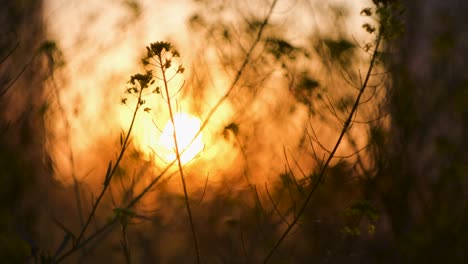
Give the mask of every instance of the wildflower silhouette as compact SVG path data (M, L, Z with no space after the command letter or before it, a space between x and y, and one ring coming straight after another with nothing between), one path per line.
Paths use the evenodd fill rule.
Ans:
M173 110L170 91L168 82L177 75L183 73L185 69L180 65L173 71L172 76L167 77L170 69L173 69L173 59L181 56L180 53L168 42L164 42L163 41L152 43L146 47L147 55L142 59L142 63L146 68L153 67L159 70L160 76L158 76L162 83L166 102L170 117L170 121L172 125L174 148L179 171L183 187L186 208L192 233L194 246L195 246L197 263L200 263L200 254L196 231L192 215L183 168L181 158L181 152L178 139L175 119L175 115ZM157 93L161 93L160 89L158 86L154 91ZM147 70L148 74L153 74L153 70Z

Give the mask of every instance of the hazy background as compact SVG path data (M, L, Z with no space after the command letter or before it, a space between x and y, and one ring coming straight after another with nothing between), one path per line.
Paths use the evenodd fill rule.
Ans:
M144 2L78 2L46 1L44 11L48 35L59 45L65 65L55 71L55 80L48 83L57 91L59 101L51 95L51 99L62 105L63 110L51 111L47 124L49 135L48 145L56 163L56 178L64 182L70 182L69 147L73 153L75 166L82 172L77 176L80 180L91 170L96 171L86 176L89 180L101 176L101 172L107 165L102 159L118 138L118 131L128 125L132 112L119 103L129 76L143 70L139 61L149 43L162 40L172 42L182 54L181 62L186 68L184 75L186 84L180 94L178 101L180 111L189 112L203 119L228 88L234 77L234 71L243 60L236 43L247 48L250 40L242 31L242 19L263 19L269 3L249 3L231 2L206 4L189 1L176 1L172 3ZM274 65L261 68L252 65L260 58L263 47L258 47L253 57L254 61L230 97L215 114L204 133L207 140L205 153L199 158L205 161L203 174L209 173L208 163L214 170L232 171L232 165L242 168L242 147L261 182L266 178L275 177L284 169L283 147L294 153L302 148L305 132L311 121L307 106L299 103L292 93L300 74L306 69L323 87L340 95L349 90L336 73L324 75L330 65L324 65L320 61L299 58L288 65L288 74ZM331 38L346 37L360 39L365 35L360 25L363 20L358 11L366 4L352 6L338 2L323 6L308 2L280 1L271 18L272 27L268 31L267 36L280 34L298 48L310 46L314 41L314 34ZM215 35L209 40L201 28L197 32L195 16L201 19L217 5L224 5L219 17L211 16L213 25L203 25L209 30L221 30L222 24L216 29L214 19L220 19L235 30L231 46L216 39L220 37ZM163 104L154 103L152 116L141 115L143 120L137 123L135 141L144 141L143 137L149 137L146 124L154 120L161 129L169 117ZM238 125L240 131L237 139L222 138L224 127L232 123ZM328 134L334 130L333 124L323 125L314 120L314 125L320 133ZM310 160L297 157L306 172L310 170ZM314 67L304 67L311 61ZM327 143L328 137L323 136L322 140ZM215 156L223 162L213 160ZM247 16L241 19L240 14Z
M344 61L325 60L326 46L321 46L321 39L357 41L367 41L373 39L359 27L364 20L358 13L367 4L353 5L340 1L323 4L305 1L281 1L274 9L261 41L253 51L239 81L232 87L237 72L257 34L259 21L263 21L269 9L270 2L229 2L175 1L170 3L153 1L45 1L36 10L28 5L16 7L22 12L30 10L38 17L40 30L24 29L25 37L37 31L32 50L38 50L41 88L34 87L39 96L24 104L37 104L39 125L28 130L28 138L40 131L36 149L27 153L41 153L39 157L32 157L33 163L46 164L45 180L35 184L43 193L44 202L38 205L34 197L30 203L37 211L34 231L25 231L26 237L33 237L41 250L56 248L63 236L63 230L56 228L54 221L64 222L72 230L78 229L100 189L109 160L116 159L120 132L127 129L132 113L130 107L120 104L130 75L144 71L139 61L149 43L162 40L171 42L181 53L180 63L187 69L184 73L185 85L177 96L177 111L190 113L204 120L217 102L223 97L231 86L233 90L212 116L203 132L206 148L186 168L190 196L195 204L195 215L203 251L209 259L231 259L232 254L255 259L268 248L258 241L258 231L275 237L280 217L273 215L268 193L281 197L273 189L284 180L279 176L294 172L299 181L304 182L326 153L322 148L312 149L311 136L319 138L323 148L331 148L340 130L340 122L331 114L332 110L322 111L328 103L336 102L353 91L333 67L341 67L344 72L351 61L353 70L366 65L364 53L347 52ZM152 221L138 220L135 229L135 259L148 257L167 262L193 258L185 253L191 246L186 237L187 220L179 197L181 190L180 179L166 174L158 185L137 204L137 213ZM153 97L151 113L140 113L135 127L132 148L128 150L115 184L98 212L96 227L110 217L111 210L124 204L156 178L167 164L157 157L149 155L145 144L159 136L153 125L163 127L168 118L167 110L160 98ZM337 154L347 156L365 145L365 129L356 125L357 140L353 148L346 142ZM253 252L241 254L241 245L232 246L239 234L237 230L241 225L246 227L247 245ZM108 251L85 251L79 254L78 261L88 255L110 257ZM277 54L274 40L284 40L287 49ZM254 220L263 202L270 215ZM216 243L224 244L218 251L211 248ZM20 23L34 23L26 16ZM175 80L174 92L183 81ZM17 82L15 86L26 87L30 84ZM112 242L103 246L118 249ZM5 101L18 102L12 95ZM139 246L149 240L154 241L148 246ZM116 255L111 257L114 261L123 260ZM326 97L317 97L317 93L327 93ZM303 79L313 82L304 86ZM259 229L253 222L265 227Z
M2 28L0 45L0 195L0 254L6 261L23 263L27 256L55 255L68 232L78 233L101 189L109 162L118 156L120 133L128 128L132 113L132 99L125 105L121 103L130 75L145 71L140 62L148 44L158 41L170 41L182 54L175 63L186 67L183 76L170 83L177 111L188 113L208 122L203 131L205 149L184 168L203 260L207 263L259 263L297 212L321 165L334 145L368 66L370 56L364 48L376 38L362 29L363 22L378 26L373 18L360 15L361 10L372 5L372 1L278 1L255 49L248 53L267 15L271 1L98 1L50 1L5 1L0 16ZM462 25L466 4L454 0L447 3L402 1L405 11L401 16L405 29L394 39L386 41L361 105L329 168L328 173L301 219L275 255L273 262L378 262L383 263L450 260L456 263L465 260L467 230L466 153L464 149L466 126L466 30ZM162 128L169 118L166 106L160 96L147 96L151 111L139 113L131 143L86 235L109 223L115 213L112 209L125 207L149 185L151 190L131 208L137 217L132 218L127 235L133 262L190 263L195 259L179 175L153 152ZM121 226L117 223L112 225L96 239L66 261L80 263L101 262L124 263ZM215 112L211 112L219 100L223 100ZM242 68L247 53L250 61Z

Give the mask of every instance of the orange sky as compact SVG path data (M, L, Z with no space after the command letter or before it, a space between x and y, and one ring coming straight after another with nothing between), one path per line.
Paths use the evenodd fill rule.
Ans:
M64 116L57 111L51 112L48 119L49 147L56 161L56 178L65 183L71 183L69 152L65 149L71 149L74 156L74 169L79 180L100 182L109 159L115 158L120 131L127 129L132 111L120 103L129 76L144 70L138 61L144 53L144 47L150 43L161 40L170 41L181 51L181 63L187 68L183 76L186 82L184 89L204 89L203 102L195 101L190 92L182 92L173 99L178 112L186 112L203 120L210 109L222 96L234 78L213 61L210 67L212 78L203 88L189 82L194 73L201 74L195 66L197 56L203 55L203 39L194 39L197 35L187 30L187 20L194 10L191 1L173 1L150 4L155 1L141 1L141 13L135 13L124 2L106 1L70 1L48 0L44 13L50 38L56 40L64 55L66 63L64 67L56 71L61 104L66 108L65 118L69 121L70 131L64 131ZM315 166L308 148L300 144L305 130L310 124L306 107L297 103L289 91L287 82L279 73L273 75L260 89L253 102L249 103L242 96L242 90L234 90L231 99L225 101L211 119L203 134L205 144L202 152L188 165L196 169L202 183L207 175L216 180L217 175L239 175L251 170L252 181L262 183L285 171L285 150L291 162L296 159L302 170L309 171ZM307 25L319 25L322 32L335 25L335 21L327 18L327 6L319 4L305 5L303 1L281 1L273 14L272 21L290 29L286 33L293 43L302 44L308 41L306 32L315 29ZM143 153L143 160L148 161L148 151L141 148L145 141L158 146L157 126L162 130L169 117L164 104L154 103L151 115L143 112L139 115L134 133L134 145ZM357 22L362 23L358 11L365 5L349 7L350 19L344 24L352 30L341 29L359 39L365 36ZM330 146L333 142L334 127L316 123L317 132L322 135L324 144ZM231 123L238 123L239 135L226 136L224 128ZM161 159L154 161L157 168L162 168L167 164ZM175 80L174 87L180 87L183 80ZM194 113L194 104L202 106ZM324 69L316 68L313 72L320 73ZM239 11L240 3L232 5ZM293 165L293 170L299 172L297 165ZM255 12L266 14L264 9ZM244 7L255 8L252 4ZM65 141L67 132L69 142Z

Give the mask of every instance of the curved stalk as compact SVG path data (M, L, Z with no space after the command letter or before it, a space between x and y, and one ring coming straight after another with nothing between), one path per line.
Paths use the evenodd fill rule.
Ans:
M325 176L329 164L334 157L337 150L340 145L343 138L346 133L352 122L352 119L360 103L361 98L366 88L372 72L377 56L379 45L382 37L383 31L382 27L377 38L374 54L373 52L370 63L367 71L365 80L361 85L360 91L346 120L341 131L341 132L333 149L330 153L326 161L323 165L318 175L317 180L313 184L311 189L307 195L298 212L286 229L270 250L264 260L264 263L267 263L271 258L273 254L284 240L293 228L297 223L302 215L305 211L315 192Z
M140 87L138 94L138 99L133 114L130 125L122 145L120 152L116 161L112 167L112 162L109 163L108 171L106 173L104 185L89 214L86 221L81 230L78 237L74 242L73 247L55 260L56 264L64 260L70 255L82 247L86 243L80 243L83 238L86 231L92 219L95 215L97 209L102 199L110 184L111 180L115 173L122 159L129 142L130 137L136 118L138 111L141 106L140 104L142 96L143 88Z
M171 122L173 129L173 137L176 157L183 187L186 209L188 214L192 235L196 253L197 263L200 263L200 252L194 223L189 201L189 199L186 185L183 168L181 160L181 152L180 154L177 138L176 124L175 123L173 109L172 111L171 97L169 93L168 82L166 76L164 65L162 59L161 53L157 54L162 75L162 82L163 80L166 96L166 100Z

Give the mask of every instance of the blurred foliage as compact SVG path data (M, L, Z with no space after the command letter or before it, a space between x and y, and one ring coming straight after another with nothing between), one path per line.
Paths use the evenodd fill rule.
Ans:
M12 213L16 211L17 207L24 196L27 196L27 190L34 184L34 174L31 165L24 161L20 153L0 141L0 252L1 260L7 263L22 263L31 253L31 247L18 230L21 224L31 224L28 220L23 223L19 222Z
M466 263L467 241L467 211L466 190L468 186L466 149L462 146L466 145L466 101L456 106L463 111L454 111L455 94L462 95L466 89L466 65L457 63L458 59L466 60L467 50L459 47L466 45L467 30L456 26L456 21L461 22L464 15L453 8L453 3L447 2L443 5L432 4L426 7L427 12L421 12L421 5L408 1L390 1L389 7L379 9L383 24L388 27L386 36L389 40L387 49L396 53L385 61L392 75L392 80L389 84L389 108L391 115L391 127L387 129L375 128L370 131L377 150L374 155L375 159L381 161L376 176L376 194L382 202L391 224L391 234L395 239L389 241L395 250L394 254L405 263L423 262L430 263ZM414 68L414 64L422 53L429 55ZM438 16L450 12L450 16L443 15L445 24L438 24ZM408 15L403 18L392 14L401 15L404 9ZM411 30L403 30L403 25ZM434 19L427 23L429 17ZM383 1L378 1L381 7Z
M354 46L352 43L346 40L337 40L337 41L329 39L325 39L324 42L325 46L329 49L331 58L334 59L342 59L342 58L346 52L350 52ZM350 59L349 56L348 59Z
M37 64L35 57L38 44L43 35L42 20L42 1L7 1L3 2L0 11L0 23L2 27L0 31L0 200L0 263L24 263L29 256L37 253L37 246L32 237L37 234L35 226L37 221L40 204L30 205L31 201L37 201L39 196L38 192L42 187L38 187L39 179L44 171L47 155L43 152L44 141L42 128L43 116L39 115L43 89L44 71Z
M284 56L289 59L293 61L296 57L296 53L300 51L300 49L294 46L284 39L272 37L268 37L265 41L266 49L267 47L267 52L271 53L277 60Z

